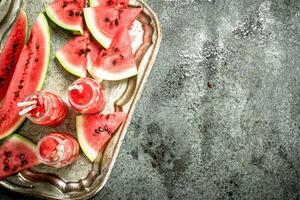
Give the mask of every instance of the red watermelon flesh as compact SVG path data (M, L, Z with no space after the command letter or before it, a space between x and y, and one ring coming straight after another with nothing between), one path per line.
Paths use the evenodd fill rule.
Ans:
M118 32L114 38L110 47L106 50L102 50L92 68L90 72L94 77L105 80L119 80L127 78L133 76L137 74L137 69L131 46L131 42L128 30L125 26L118 31Z
M133 8L121 9L121 10L111 7L101 6L96 7L88 8L84 8L84 15L87 26L90 31L94 37L104 48L108 48L111 44L112 40L119 29L123 26L127 27L129 29L134 21L138 15L142 10L142 8Z
M118 9L120 9L127 8L129 3L129 0L90 0L89 3L91 7L100 6L105 6L114 7Z
M49 61L50 51L50 36L48 24L46 19L44 15L40 14L37 19L37 20L33 26L30 38L28 44L25 46L23 48L14 73L12 78L13 80L10 84L2 106L0 110L0 140L14 131L21 125L25 118L19 116L20 108L16 104L21 101L28 95L33 92L41 89L43 85L45 79Z
M27 26L27 19L25 11L21 11L9 35L0 55L0 102L6 94L7 90L15 69L18 60L22 49L25 43L26 38Z
M78 140L82 150L85 154L91 161L95 160L97 156L99 151L103 151L107 143L126 118L127 114L123 112L117 112L105 115L101 114L85 115L80 115L76 117L76 124L77 134Z
M85 31L83 35L81 36L76 36L70 40L68 42L65 46L56 53L56 57L63 67L69 72L76 76L82 77L86 77L86 72L87 68L91 68L92 63L95 61L102 47L91 37L89 32Z
M51 20L59 26L65 29L82 34L83 32L84 27L84 23L82 11L85 6L86 2L85 0L54 0L46 9L46 13Z
M39 164L39 162L36 156L35 151L35 144L34 144L23 136L16 134L12 135L6 139L4 141L1 145L0 150L0 180L24 170L25 169L32 167Z

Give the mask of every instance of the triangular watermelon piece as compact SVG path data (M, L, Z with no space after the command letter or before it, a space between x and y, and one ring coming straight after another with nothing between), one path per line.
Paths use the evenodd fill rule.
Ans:
M101 6L97 6L99 7L84 8L84 16L86 24L88 28L94 37L104 48L108 48L111 44L112 40L120 27L124 26L129 29L132 24L137 16L142 10L142 8L133 8L121 9L121 10L111 7Z
M128 30L125 26L119 30L114 39L110 47L106 50L102 50L90 71L91 75L97 78L105 80L121 80L133 76L137 74L137 69L134 57L132 51L131 42Z
M8 36L0 55L0 102L6 94L8 88L10 83L17 63L22 49L25 43L27 31L27 19L25 11L21 11L11 31Z
M30 141L24 137L15 133L4 140L0 147L0 180L24 170L25 169L32 167L39 164L39 162L36 156L35 152L35 148L36 148L35 144Z
M85 155L89 158L89 160L93 162L97 157L99 151L104 149L107 143L126 118L127 117L126 113L122 112L116 112L114 113L105 115L101 114L85 115L80 115L76 117L76 123L77 135L80 146Z
M89 3L90 7L101 6L105 6L114 7L120 9L127 8L129 3L129 0L89 0Z
M94 62L99 54L99 53L102 48L90 35L87 31L81 36L76 36L69 40L67 44L56 53L56 57L63 67L69 72L76 76L81 77L86 77L86 72L87 68L91 68L92 63Z
M59 26L67 30L69 30L75 33L83 34L84 26L83 14L82 13L85 6L86 2L85 0L54 0L46 9L46 13L51 20Z

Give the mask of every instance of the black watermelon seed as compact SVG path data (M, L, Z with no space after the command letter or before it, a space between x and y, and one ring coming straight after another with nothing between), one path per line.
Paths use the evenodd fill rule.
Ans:
M117 63L116 59L115 61L114 59L112 62L113 65L116 65Z
M105 23L106 22L109 22L111 20L108 18L104 18Z
M108 127L106 125L104 128L105 131L108 131Z
M106 53L103 53L102 56L103 57L107 55Z
M115 21L115 25L118 26L119 24L119 22L117 18Z
M108 5L112 5L114 3L110 0L108 0L107 3Z
M76 12L75 14L76 16L80 16L81 13L80 12Z
M80 54L81 55L85 53L84 49L80 49L79 55Z
M62 8L65 8L68 4L68 2L64 2Z
M113 51L116 52L120 51L119 50L118 48L114 47L113 46Z
M95 129L95 133L99 133L99 130L97 129Z
M37 59L36 57L35 62L38 62L38 58Z
M38 45L37 44L36 49L39 49L40 46Z
M86 52L90 52L92 50L88 48L87 47Z
M16 42L13 46L14 49L18 47L19 44L17 43Z
M15 97L19 97L19 93L15 93Z
M74 14L75 13L71 10L69 13L69 16L73 16Z
M9 152L5 152L5 157L11 157L12 155L12 153L8 151Z
M19 85L18 88L21 89L24 87L21 85Z
M124 56L120 54L120 58L123 59L124 59Z
M11 168L7 165L5 165L3 169L5 171L7 171Z
M23 165L27 165L28 163L28 161L26 160L22 160L21 163Z
M105 130L101 127L100 127L97 129L101 132L103 132Z
M23 83L24 81L25 80L20 80L20 83Z
M25 154L21 153L23 154L20 154L19 158L23 160L25 158Z
M4 164L8 164L9 162L10 161L6 158L5 160L4 158Z

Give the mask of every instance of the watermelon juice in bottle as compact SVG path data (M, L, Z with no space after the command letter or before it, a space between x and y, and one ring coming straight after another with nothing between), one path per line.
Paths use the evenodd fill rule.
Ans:
M39 91L32 94L25 98L23 102L18 103L18 106L26 107L19 113L20 116L24 115L34 123L39 125L46 126L55 126L61 124L62 122L66 117L68 113L68 108L66 104L62 99L62 98L56 95L49 92L43 91Z
M40 140L37 145L36 152L38 158L43 164L57 168L60 168L69 165L74 162L77 158L79 154L79 146L77 141L76 138L71 135L67 133L57 132L52 132Z
M104 87L94 80L90 78L81 78L77 80L68 88L68 96L69 102L73 109L81 113L90 114L99 112L103 110L106 104L104 92Z

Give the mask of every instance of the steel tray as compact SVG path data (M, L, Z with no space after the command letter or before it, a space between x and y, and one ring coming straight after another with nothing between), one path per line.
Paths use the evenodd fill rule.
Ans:
M131 6L140 6L144 9L132 26L130 33L132 40L132 44L138 69L138 75L129 79L115 82L105 81L103 83L106 87L108 103L103 113L107 113L117 110L122 110L128 114L128 118L109 142L103 154L99 154L97 160L92 163L81 153L78 160L70 166L62 169L56 169L41 165L8 178L0 182L0 186L19 193L40 198L55 199L87 199L99 192L106 182L111 172L123 141L132 116L157 55L161 40L161 29L157 17L148 5L142 0L134 0L129 2ZM64 70L54 58L54 53L65 44L68 39L72 37L69 33L58 27L48 20L52 31L52 47L49 70L45 85L45 89L61 95L65 98L68 85L77 78ZM33 0L24 2L11 0L6 3L1 2L6 9L3 15L0 19L0 38L5 38L5 34L11 25L21 7L26 11L30 25L34 22L39 12L43 10L50 1L39 1ZM42 127L32 124L28 119L24 124L17 132L30 138L36 142L43 136L52 131L65 131L76 135L75 122L75 113L71 110L66 121L60 127L48 128ZM10 4L9 9L7 4Z

